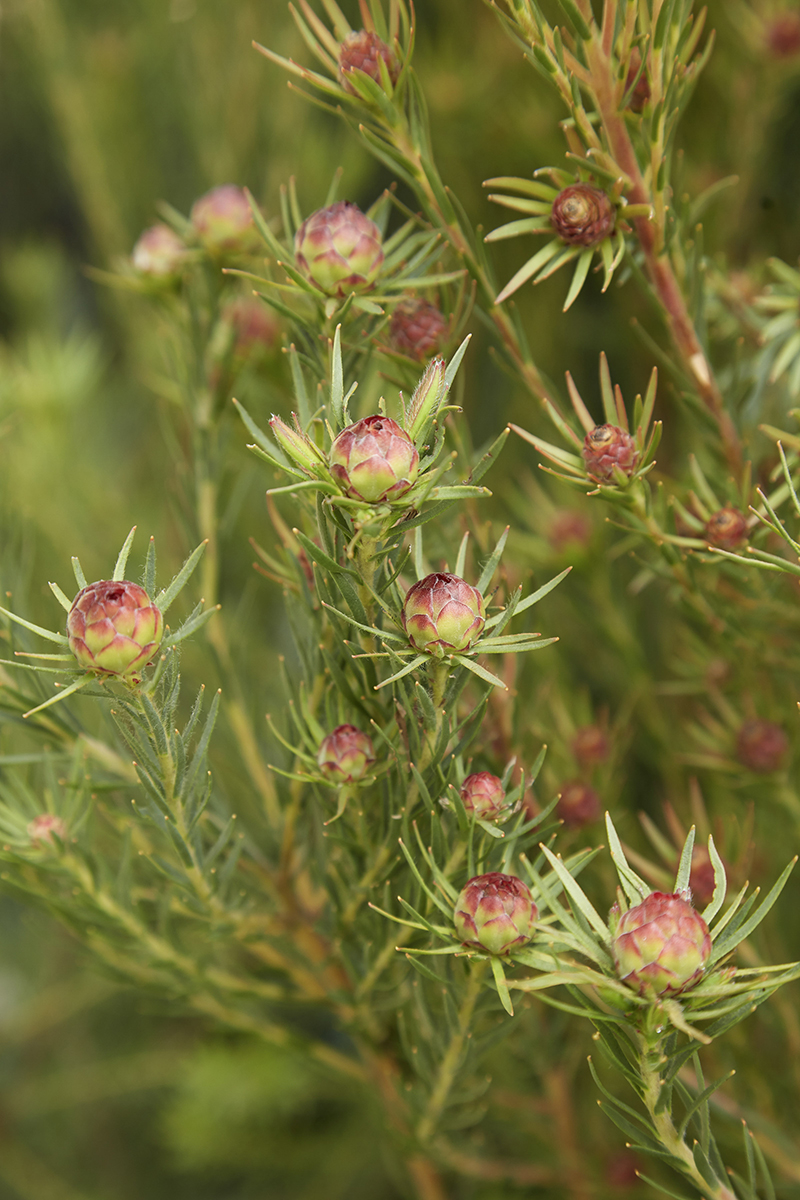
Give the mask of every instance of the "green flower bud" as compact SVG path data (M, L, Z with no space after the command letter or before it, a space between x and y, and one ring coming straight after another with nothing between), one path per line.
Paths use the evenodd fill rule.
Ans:
M506 808L506 795L499 777L488 772L478 772L466 777L460 790L460 796L465 809L470 814L474 813L478 818L489 821L496 820L502 816Z
M269 425L275 440L290 460L306 471L313 472L319 466L321 459L314 445L307 436L297 428L293 428L287 424L278 415L273 415L270 420Z
M618 907L612 908L613 952L617 972L621 980L641 995L664 995L677 994L689 988L699 981L711 953L712 943L706 922L683 895L653 892L642 902L617 917Z
M199 198L191 208L190 218L199 239L211 254L225 253L250 253L258 247L259 240L249 202L243 189L233 184L217 186Z
M154 657L161 643L164 630L162 614L139 585L125 581L98 581L80 590L67 617L67 631L70 649L82 667L109 676L118 676L130 682L138 682L140 672Z
M348 497L372 503L397 499L410 489L417 478L419 459L417 450L407 433L394 421L378 414L361 420L343 430L333 442L330 453L330 472Z
M344 724L336 728L322 740L318 751L317 760L320 771L331 783L340 784L355 782L363 778L366 774L370 765L375 762L375 752L370 738L351 724Z
M633 475L639 456L634 439L624 429L608 424L597 426L585 437L582 452L589 477L598 482L613 482L615 465L627 476Z
M136 242L131 255L131 264L138 273L164 283L174 282L179 278L187 260L189 252L178 234L165 224L158 224L145 230Z
M528 942L539 913L528 886L516 877L495 872L470 879L462 890L455 905L454 920L457 935L465 945L497 955L506 954Z
M314 213L301 224L295 236L294 248L297 267L306 278L327 295L343 297L353 292L364 292L372 289L384 258L379 229L354 203L342 201Z
M412 586L406 594L402 615L403 625L413 646L417 649L441 657L445 654L460 653L468 650L480 635L485 625L485 611L483 598L478 590L456 575L445 573L432 573Z

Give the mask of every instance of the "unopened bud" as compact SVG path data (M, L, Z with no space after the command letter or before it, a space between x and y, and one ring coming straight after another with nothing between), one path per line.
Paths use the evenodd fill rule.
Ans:
M303 222L295 235L294 248L297 267L306 278L327 295L343 297L354 292L364 292L372 289L384 259L380 229L354 204L344 200L314 213Z
M557 814L569 828L580 828L599 819L601 815L601 804L597 792L588 784L581 780L577 779L568 781L562 785L557 806Z
M224 184L213 189L196 200L191 210L190 219L201 242L211 254L224 252L245 253L254 251L258 245L258 237L248 199L242 188L232 184Z
M443 335L447 328L447 321L437 306L424 298L413 297L403 301L395 308L389 328L389 339L393 348L418 360L427 359L439 346Z
M321 459L310 439L300 429L291 427L278 416L274 414L270 420L269 425L276 442L290 459L304 470L312 472L319 466Z
M447 390L445 361L440 358L434 358L428 365L413 394L408 415L407 427L409 435L415 440L421 437L429 422L437 412L445 397Z
M363 29L349 33L340 44L339 57L339 66L344 90L356 95L356 90L348 77L355 70L363 71L377 83L381 83L380 59L384 63L390 79L393 85L398 81L400 65L392 51L374 32Z
M572 741L572 752L576 759L582 767L592 767L598 765L607 759L609 752L609 740L605 732L597 725L589 725L578 728Z
M777 59L787 59L800 55L800 13L794 12L785 12L770 22L766 30L766 35L765 39L768 52Z
M781 726L771 721L760 719L751 719L744 722L738 731L736 743L736 754L740 763L752 771L761 774L771 773L779 768L790 746L787 737Z
M158 224L145 230L136 242L131 255L131 263L135 270L142 275L164 282L172 282L178 279L186 263L188 256L188 250L177 233L166 224Z
M705 920L682 895L653 892L643 901L618 917L612 908L613 950L616 968L621 980L641 995L664 995L681 993L700 980L711 953L712 941Z
M317 757L318 766L323 775L332 783L343 784L359 781L365 776L370 765L375 762L375 755L371 739L353 725L345 724L336 728L321 741Z
M487 821L498 820L506 808L506 795L499 777L488 772L478 772L466 777L460 790L460 797L467 813Z
M410 437L395 421L380 415L373 415L359 421L343 430L333 442L330 453L330 471L348 497L374 503L398 499L413 486L418 474L419 455Z
M528 887L523 881L513 876L493 872L471 879L461 891L455 906L454 921L457 934L464 944L497 955L507 954L529 941L539 912Z
M631 476L635 469L639 456L634 439L625 430L610 424L595 427L584 439L582 453L588 475L598 482L613 482L615 466L627 476Z
M447 573L432 573L412 586L405 596L402 617L404 627L413 646L417 649L441 657L446 654L466 652L480 635L485 625L485 611L483 598L480 592L458 576Z
M162 613L152 602L142 586L126 581L99 581L82 589L74 600L67 619L67 631L70 649L81 666L105 676L119 676L130 682L137 682L140 671L155 657L163 637L164 627Z
M716 547L728 550L733 550L747 538L748 526L746 517L740 510L731 505L726 505L711 516L704 528L704 535L707 542Z
M568 244L589 247L597 245L613 232L616 219L616 209L607 193L588 184L579 183L563 189L556 197L551 208L551 222L558 235Z

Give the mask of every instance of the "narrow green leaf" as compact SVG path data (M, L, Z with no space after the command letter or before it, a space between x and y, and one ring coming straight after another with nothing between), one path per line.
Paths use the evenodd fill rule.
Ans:
M692 826L686 838L682 851L674 887L674 893L686 892L689 888L692 864L692 859L695 837L695 826Z
M167 611L196 568L205 550L206 543L204 540L190 555L167 588L162 590L155 599L154 603L163 613Z
M136 530L136 525L130 531L119 553L112 576L112 581L123 581L125 577L125 572L128 558L132 543Z

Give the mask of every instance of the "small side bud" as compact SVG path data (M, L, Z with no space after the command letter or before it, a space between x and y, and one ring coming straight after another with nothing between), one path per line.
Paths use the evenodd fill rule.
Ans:
M726 505L711 516L705 526L704 535L707 542L711 545L722 549L733 550L747 539L748 531L747 519L741 511L732 505Z
M615 466L630 478L640 457L634 439L624 430L614 425L606 424L595 427L584 439L582 454L588 475L597 482L606 483L613 481Z
M447 393L445 361L440 358L435 358L428 365L413 394L408 414L407 429L410 436L415 442L420 437L430 421L437 413Z
M568 244L586 247L596 246L613 232L616 220L616 209L607 193L588 184L579 183L565 188L556 197L551 208L551 222L557 234Z
M467 813L488 821L498 820L504 813L507 807L505 790L499 777L488 772L477 772L466 777L460 790L460 797Z
M597 792L587 783L578 779L568 781L562 785L556 811L567 827L576 829L601 819L601 803Z
M180 276L187 261L189 252L178 234L166 224L157 224L147 229L142 233L134 246L131 256L131 263L135 271L142 275L164 283L175 282Z
M352 94L357 94L348 76L355 70L363 71L377 83L381 83L380 59L384 63L392 84L396 84L400 71L400 64L391 49L373 31L363 30L350 32L340 44L338 63L344 90Z
M781 726L768 720L758 719L751 719L744 722L738 732L736 742L736 755L740 763L755 773L766 774L773 772L781 766L789 748L787 736Z
M424 360L437 350L447 327L447 321L437 306L431 302L421 297L412 297L400 302L394 310L389 330L390 344L394 349L419 360Z
M257 248L259 240L249 202L243 189L233 184L225 184L212 189L195 201L190 214L191 222L200 241L210 254L252 252Z
M360 781L367 773L368 769L375 760L375 753L370 737L349 723L336 728L322 740L318 751L317 762L320 772L332 783L338 785Z
M587 726L580 727L576 732L571 745L572 753L580 765L585 768L591 768L604 762L608 757L610 748L608 736L600 726L592 724Z
M305 434L297 429L290 426L277 415L273 415L269 423L274 439L287 456L302 469L313 474L320 463L320 458L313 444Z

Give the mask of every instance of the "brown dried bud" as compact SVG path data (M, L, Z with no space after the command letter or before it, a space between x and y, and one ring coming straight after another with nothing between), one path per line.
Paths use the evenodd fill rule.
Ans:
M614 480L614 466L618 467L625 475L631 476L636 466L639 456L634 440L626 431L613 425L607 424L595 427L585 438L582 453L589 476L599 482L608 482Z
M447 327L447 321L436 305L422 298L413 297L402 301L396 308L392 317L389 332L389 338L393 348L419 360L428 359L438 348L442 337Z
M635 86L629 97L627 106L632 112L640 113L650 98L651 92L646 69L639 74L642 62L641 57L638 50L634 49L631 54L630 63L625 85L626 92L631 88L636 80Z
M600 799L596 791L584 781L576 779L569 781L562 785L557 808L557 814L569 828L578 828L598 820L601 815L601 806Z
M711 516L705 526L704 533L705 538L711 545L722 549L733 550L747 538L748 527L746 518L740 510L731 505L726 505Z
M377 83L381 84L381 75L379 60L383 60L392 84L396 84L400 70L400 65L392 51L374 32L363 30L352 32L340 43L339 66L344 90L352 94L357 94L348 77L353 70L361 70Z
M605 761L609 752L609 740L604 731L598 725L589 725L578 729L572 741L572 753L582 767L592 767Z
M580 183L565 188L556 197L551 208L551 222L557 233L568 244L588 247L595 246L613 232L617 212L607 193L588 184Z
M787 736L779 725L771 721L760 719L751 719L744 722L737 735L736 754L739 762L753 772L766 774L777 770L789 748Z

